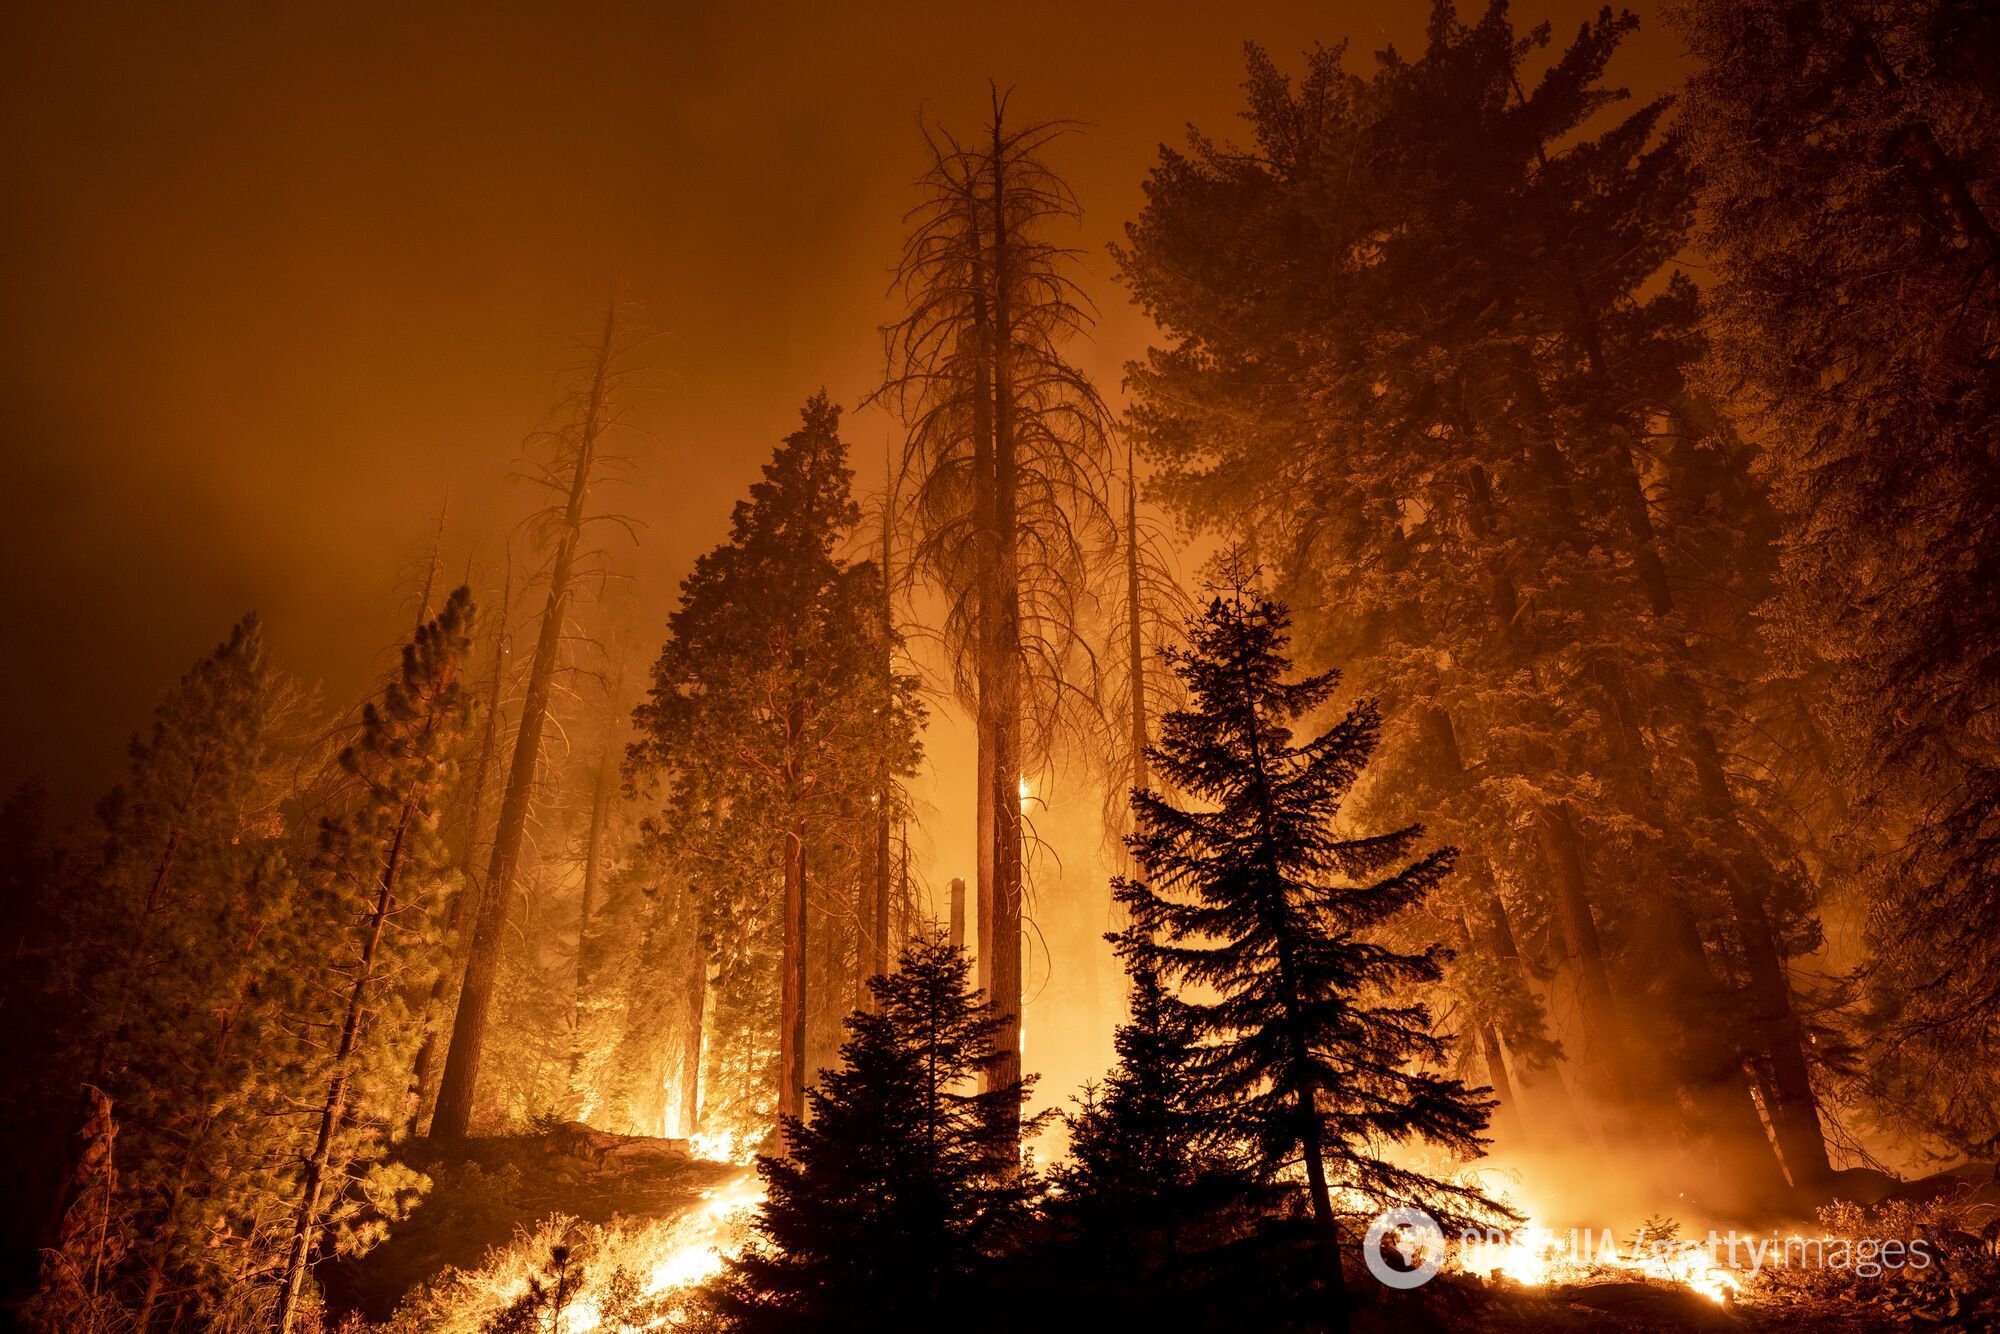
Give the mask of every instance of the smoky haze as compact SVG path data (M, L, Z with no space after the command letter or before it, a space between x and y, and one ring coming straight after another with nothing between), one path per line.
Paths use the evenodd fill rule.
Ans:
M417 565L448 491L453 558L491 561L533 498L506 478L522 439L548 411L569 333L588 329L614 292L662 333L651 358L669 374L633 411L647 438L619 506L646 523L640 548L615 553L652 624L806 396L823 384L850 409L878 379L887 280L920 158L919 114L970 124L996 78L1025 113L1091 122L1058 156L1085 208L1086 284L1105 320L1084 361L1110 392L1147 331L1111 280L1105 245L1137 207L1141 177L1161 142L1181 142L1185 123L1232 132L1246 38L1286 55L1349 34L1358 48L1420 38L1421 4L1017 5L989 13L911 5L35 6L15 10L0 86L9 205L0 216L0 375L7 397L0 617L14 648L0 659L0 784L44 773L65 805L98 791L158 693L246 609L262 612L281 662L341 699L355 694L403 627ZM850 412L848 431L864 487L877 483L888 421ZM1628 80L1671 62L1671 39L1647 30L1620 61ZM1564 3L1549 10L1562 32L1593 8Z

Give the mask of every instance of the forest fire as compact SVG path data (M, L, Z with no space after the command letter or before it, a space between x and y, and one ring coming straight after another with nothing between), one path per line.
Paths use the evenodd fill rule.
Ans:
M206 6L27 5L4 45L0 286L12 453L0 497L0 700L0 1326L44 1334L824 1334L1603 1329L2000 1328L2000 4L1978 0L1455 0L1169 5L714 4Z
M688 1287L713 1277L742 1244L743 1216L763 1202L764 1189L753 1174L747 1174L737 1182L713 1192L691 1215L677 1223L666 1243L665 1253L651 1261L646 1271L645 1290L650 1296Z

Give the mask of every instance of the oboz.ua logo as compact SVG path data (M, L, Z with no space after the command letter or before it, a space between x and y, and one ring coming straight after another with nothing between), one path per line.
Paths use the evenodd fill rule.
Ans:
M1374 1220L1363 1238L1363 1259L1370 1273L1387 1287L1403 1290L1418 1288L1439 1273L1445 1254L1445 1240L1439 1222L1425 1210L1412 1207L1397 1207L1386 1210Z

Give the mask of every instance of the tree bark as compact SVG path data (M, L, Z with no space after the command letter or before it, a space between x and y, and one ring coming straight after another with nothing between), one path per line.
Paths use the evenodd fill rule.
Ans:
M1526 1145L1526 1128L1508 1072L1498 1031L1490 1020L1481 1014L1474 1019L1474 1038L1489 1076L1489 1084L1496 1103L1493 1119L1503 1138L1517 1145ZM1475 937L1462 911L1456 921L1459 950L1469 953L1475 946Z
M1733 1010L1730 997L1711 966L1698 924L1684 904L1669 896L1655 915L1663 919L1664 955L1661 970L1671 980L1671 994L1690 1010L1692 1021L1681 1025L1687 1049L1682 1055L1688 1095L1699 1115L1699 1128L1708 1139L1706 1165L1717 1199L1733 1199L1761 1210L1781 1206L1788 1188L1778 1155L1757 1114L1734 1032L1728 1022Z
M1520 1061L1514 1071L1523 1111L1523 1125L1535 1119L1533 1108L1539 1107L1548 1126L1533 1138L1551 1142L1581 1145L1590 1142L1587 1128L1558 1067L1539 1074ZM1521 955L1508 911L1488 882L1483 894L1483 914L1473 929L1474 938L1509 970L1522 990L1544 1002Z
M551 568L550 587L516 737L514 752L474 931L431 1131L433 1138L462 1139L469 1131L488 1022L540 754L541 740L560 651L574 562L581 537L590 476L605 415L606 394L615 328L615 311L608 312L596 358L562 527Z

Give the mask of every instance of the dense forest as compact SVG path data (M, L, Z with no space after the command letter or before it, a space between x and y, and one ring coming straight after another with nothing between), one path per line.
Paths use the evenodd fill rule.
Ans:
M0 805L1 1318L36 1331L534 1331L1992 1328L2000 1304L2000 11L1978 0L1685 0L1658 17L1690 60L1671 96L1628 98L1618 68L1640 20L1609 10L1564 31L1506 6L1435 0L1419 47L1247 53L1236 125L1198 125L1144 168L1142 203L1108 256L1085 252L1066 162L1090 133L995 83L965 124L926 112L910 135L901 251L877 255L894 310L853 327L878 371L851 403L801 383L779 440L647 441L635 422L675 313L600 302L520 448L517 526L468 535L443 508L399 597L404 633L361 698L328 698L247 614L159 694L94 808L74 812L32 780ZM711 550L668 569L615 500L622 481L713 449L763 460ZM1091 263L1111 268L1147 340L1118 383L1092 373ZM926 823L967 810L972 860L938 874ZM1078 1088L1036 1069L1060 1042L1109 1060ZM663 625L631 588L679 582Z

